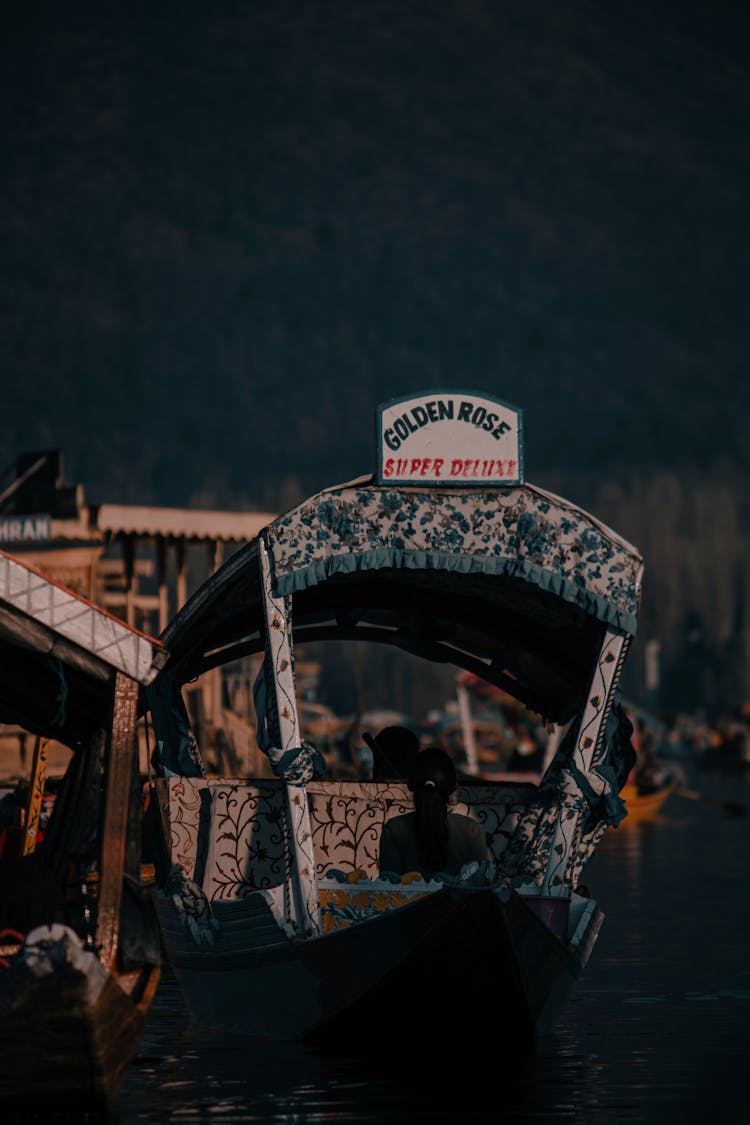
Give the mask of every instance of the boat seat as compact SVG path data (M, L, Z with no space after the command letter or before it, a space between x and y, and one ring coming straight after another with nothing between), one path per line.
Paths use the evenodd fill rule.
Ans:
M278 779L256 780L170 777L159 781L160 803L168 831L172 861L178 864L186 876L201 886L209 901L239 898L254 890L281 884L292 855L285 834L286 787ZM317 878L361 872L370 881L378 879L379 837L385 820L411 810L413 805L406 783L323 780L309 783L307 789ZM452 809L473 816L484 826L492 858L499 860L527 802L529 786L522 785L473 784L458 787Z
M335 872L363 871L369 879L376 879L379 873L379 844L382 827L386 820L413 809L413 800L405 783L379 782L317 781L308 785L316 869L319 878ZM484 827L491 856L498 862L535 787L522 784L516 786L472 785L457 788L451 807L453 811L472 816Z
M402 882L394 884L377 879L368 881L362 873L352 872L352 882L331 878L322 878L319 883L322 929L324 933L331 933L372 917L373 914L402 907L437 890L437 884L428 884L420 877L407 878Z

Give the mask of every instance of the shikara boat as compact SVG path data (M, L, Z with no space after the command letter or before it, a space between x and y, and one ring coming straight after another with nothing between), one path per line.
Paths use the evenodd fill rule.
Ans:
M651 788L645 788L638 785L634 782L628 782L621 791L621 796L625 803L628 815L623 824L629 825L644 821L658 818L664 806L671 795L680 791L680 784L677 778L672 774L667 774L661 783Z
M134 1057L161 974L159 927L141 883L141 812L143 800L135 737L139 690L153 679L167 654L159 642L131 628L6 553L0 552L0 723L19 727L37 737L26 787L16 786L23 814L9 818L7 795L0 859L0 1103L5 1111L20 1106L25 1114L80 1110L108 1110L116 1101L126 1069ZM49 743L69 748L68 764L43 835L39 830Z
M377 473L318 493L275 520L199 588L161 636L170 659L146 693L165 775L155 783L163 840L155 897L165 948L195 1022L254 1036L294 1039L358 1050L429 1040L436 1030L464 1026L467 1013L502 1013L494 1048L527 1050L555 1024L561 1005L588 962L604 913L580 884L581 871L603 833L626 814L619 791L633 763L630 727L618 698L620 674L637 621L643 560L633 546L577 505L523 481L521 410L490 396L446 390L378 406ZM300 738L294 674L295 646L330 640L389 645L435 663L454 665L502 688L560 730L559 748L539 784L471 781L458 785L454 807L477 818L485 827L489 857L452 877L380 872L378 858L383 821L413 807L405 783L326 778L318 748ZM272 774L262 778L208 777L189 721L182 688L188 681L254 653L265 654L254 690L259 744L268 754Z
M661 760L658 748L659 736L664 729L664 724L654 716L628 702L625 706L629 717L635 728L633 741L636 752L636 761L621 791L621 797L625 802L628 814L624 824L630 826L645 821L659 820L661 811L670 796L680 791L685 776L677 764L669 766Z

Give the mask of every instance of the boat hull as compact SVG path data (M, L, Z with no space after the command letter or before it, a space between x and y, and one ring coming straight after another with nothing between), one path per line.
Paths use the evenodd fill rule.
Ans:
M0 1020L0 1102L7 1107L83 1109L110 1108L118 1096L127 1068L134 1056L160 979L160 968L153 965L122 977L110 976L93 1004L88 1000L86 975L67 965L29 984L3 1011Z
M259 896L214 905L222 930L213 945L196 944L182 925L168 896L154 896L167 954L194 1021L199 1025L258 1037L306 1040L319 1044L370 1050L381 1040L384 1021L388 1021L387 1043L392 1047L395 1038L408 1042L431 1026L444 1026L447 1019L464 1019L468 1010L502 1011L516 1049L528 1050L537 1036L547 1033L585 964L601 924L601 913L593 909L582 941L574 948L561 942L514 891L504 900L490 889L444 888L407 905L312 940L293 942L285 939Z

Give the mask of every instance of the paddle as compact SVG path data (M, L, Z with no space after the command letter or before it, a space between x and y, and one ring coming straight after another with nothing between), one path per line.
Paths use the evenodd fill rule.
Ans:
M698 801L720 807L731 816L738 817L746 815L747 811L746 806L741 803L730 800L726 801L705 796L697 791L679 786L674 791L675 795Z

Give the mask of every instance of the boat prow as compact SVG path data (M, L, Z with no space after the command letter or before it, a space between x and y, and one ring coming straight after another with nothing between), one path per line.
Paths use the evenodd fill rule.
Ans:
M0 1102L4 1109L21 1105L26 1113L79 1110L110 1111L114 1105L126 1070L135 1055L161 974L161 948L156 920L140 878L140 791L134 734L140 688L152 680L167 656L159 642L133 629L0 550L0 720L36 735L36 746L21 806L13 808L21 787L6 800L12 811L0 839ZM48 823L40 831L48 744L53 740L69 752L69 762Z

